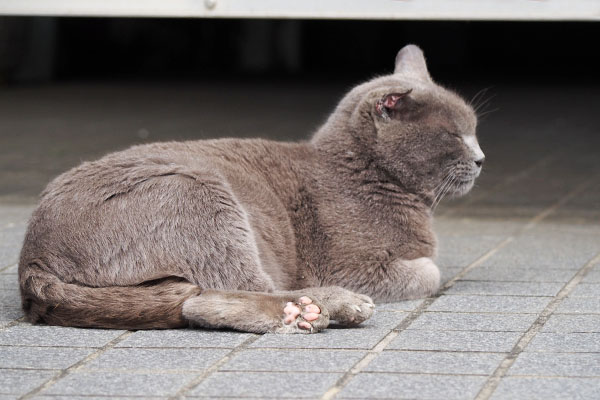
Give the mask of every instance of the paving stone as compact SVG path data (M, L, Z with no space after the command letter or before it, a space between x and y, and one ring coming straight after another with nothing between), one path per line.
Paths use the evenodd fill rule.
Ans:
M449 216L441 215L437 215L434 219L434 231L439 235L439 240L443 241L447 238L458 237L477 238L482 236L489 237L497 237L503 239L518 232L525 225L522 221L506 219L490 218L457 217L453 215Z
M197 375L188 373L166 374L158 374L111 372L76 372L61 379L40 394L45 395L116 396L168 396L173 395L182 387L193 379Z
M542 329L542 332L557 332L561 333L576 332L600 332L600 314L590 315L575 315L553 314L545 324Z
M595 266L594 269L589 272L584 278L581 283L581 284L586 283L600 283L600 268L597 267L599 266Z
M572 313L576 314L587 313L595 313L600 314L600 297L571 297L565 299L561 302L556 310L557 313Z
M534 378L506 377L500 383L491 399L496 400L505 399L509 400L520 399L559 400L569 399L572 400L587 400L600 398L600 379L592 378L561 378L557 377L547 378Z
M454 330L463 331L507 331L522 332L526 331L537 318L537 314L492 314L470 313L444 312L425 312L416 319L407 329L412 329L438 331L450 331Z
M89 396L67 395L53 395L49 396L36 396L32 398L35 400L138 400L142 399L141 397L135 396ZM161 397L149 396L145 395L143 398L145 400L166 400L170 397Z
M467 295L442 295L427 309L431 311L479 312L512 313L538 313L544 309L551 299L550 297L530 297L508 296L489 296Z
M403 301L392 303L376 303L376 310L386 311L413 311L423 302L422 298L417 300L411 300Z
M176 370L187 371L206 369L221 359L231 351L227 349L153 349L131 348L114 348L109 350L93 361L85 366L85 370L124 370L128 371L143 370L147 372L152 372Z
M506 353L478 353L456 352L404 351L387 350L380 354L366 367L364 371L427 374L449 374L488 375L492 373L503 359Z
M358 326L360 327L336 329L327 329L317 334L306 335L302 334L294 335L270 334L265 334L249 346L256 348L302 348L313 349L317 348L330 349L371 349L384 337L389 333L389 329L378 329Z
M460 266L465 267L476 260L488 251L498 245L504 239L502 236L494 235L468 234L470 235L461 234L445 235L439 237L439 242L438 255L436 262L443 270L445 266Z
M553 353L522 352L518 357L516 361L508 371L508 375L521 375L556 376L571 377L569 376L592 377L600 377L600 353L581 353L577 354L565 353L561 354Z
M56 348L40 347L0 346L0 368L19 368L42 369L65 369L83 359L94 351L93 349L73 348Z
M221 367L220 371L273 371L282 372L292 370L296 372L345 372L350 369L353 365L365 356L366 352L362 351L334 350L323 350L319 349L305 350L285 350L263 349L247 349L242 352L237 354L234 358Z
M20 294L18 290L1 290L0 288L0 304L6 305L10 306L13 305L20 308L21 302Z
M120 330L83 329L40 325L19 324L0 332L0 345L34 346L73 347L101 347L125 332Z
M21 304L17 305L12 304L9 306L0 305L0 321L6 321L11 322L15 320L24 316L22 309L21 310L20 305ZM1 338L0 341L1 344Z
M544 224L533 229L520 236L487 260L485 266L502 267L506 266L526 268L534 267L543 268L579 269L599 252L600 246L596 235L590 235L585 232L573 231L566 235L563 229L558 229L550 225Z
M361 373L352 379L349 383L339 394L336 398L401 399L472 399L477 393L485 382L487 378L476 376L420 375L412 375L381 373Z
M516 343L521 335L519 332L480 332L458 331L435 331L405 330L398 335L387 347L387 349L412 350L464 351L499 352L509 352Z
M600 333L547 333L543 332L537 334L526 348L525 351L538 352L600 352Z
M0 394L7 394L18 395L22 395L36 388L57 374L59 372L53 371L19 370L11 369L2 369L0 372Z
M11 264L17 263L20 251L25 235L25 226L15 226L10 228L0 229L0 268Z
M0 208L0 229L11 228L15 226L26 226L28 220L35 207L36 206L30 205L11 205L3 204Z
M17 275L9 274L0 274L0 290L11 290L18 291L19 289L18 281L17 279Z
M217 372L209 377L190 392L190 396L254 397L273 398L314 398L320 396L340 378L342 374L325 373L287 372L276 373L272 372Z
M491 295L508 295L531 296L555 296L565 284L562 283L548 283L538 282L534 283L524 282L500 282L478 281L461 281L455 283L446 293L449 294L468 294Z
M17 277L18 270L18 266L17 264L13 264L9 265L3 261L2 262L0 268L4 268L0 270L0 274L3 275L15 275L14 278L16 281ZM0 260L4 260L2 259L0 258Z
M575 275L576 271L565 269L555 269L532 267L522 268L524 267L514 267L510 264L506 264L501 266L481 266L473 269L463 277L463 280L486 281L532 282L557 282L566 283Z
M159 348L234 348L254 335L236 332L210 331L198 329L179 329L177 330L151 330L137 331L114 347L136 347Z
M569 297L600 297L600 284L590 283L579 283L575 288L570 294Z
M440 285L444 285L447 282L455 277L464 267L440 267L440 271L441 275L440 280Z
M377 307L376 308L375 313L367 320L360 325L360 329L381 329L386 328L391 329L397 327L409 314L408 312L381 310ZM340 330L353 329L333 324L331 324L327 329L336 329Z

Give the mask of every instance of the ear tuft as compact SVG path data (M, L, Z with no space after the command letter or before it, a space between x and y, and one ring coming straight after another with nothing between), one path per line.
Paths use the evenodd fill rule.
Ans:
M428 71L424 55L421 49L415 45L409 44L402 48L397 54L395 64L395 74L400 74L409 76L413 78L425 81L432 81Z
M401 93L391 93L387 94L381 99L376 103L375 108L377 114L385 118L389 118L389 112L400 107L400 100L408 95L413 91L410 89L405 92Z

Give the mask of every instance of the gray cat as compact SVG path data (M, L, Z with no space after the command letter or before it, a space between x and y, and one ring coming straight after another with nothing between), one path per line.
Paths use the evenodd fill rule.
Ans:
M409 44L398 53L394 73L359 85L348 93L310 142L292 143L233 139L160 143L136 146L81 165L63 174L48 185L30 221L18 268L23 307L30 321L56 325L132 329L185 327L228 328L251 332L314 333L327 327L331 319L349 327L363 322L373 314L373 301L395 301L433 295L439 287L440 274L433 260L437 243L432 228L432 210L444 194L462 195L471 189L485 159L475 137L476 117L473 109L455 94L436 85L430 78L421 49Z

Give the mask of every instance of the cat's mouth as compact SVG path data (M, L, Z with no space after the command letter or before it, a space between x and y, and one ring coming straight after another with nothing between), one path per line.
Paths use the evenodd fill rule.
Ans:
M454 197L459 197L464 195L470 191L473 187L476 179L479 175L479 171L473 172L459 172L455 170L450 172L437 187L434 191L434 197L432 203L433 210L445 196Z

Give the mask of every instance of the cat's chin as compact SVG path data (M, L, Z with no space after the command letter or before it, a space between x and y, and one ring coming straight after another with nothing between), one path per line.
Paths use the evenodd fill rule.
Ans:
M448 194L452 197L460 197L466 195L473 187L475 182L475 178L471 180L458 182L453 188L451 192L451 193Z

